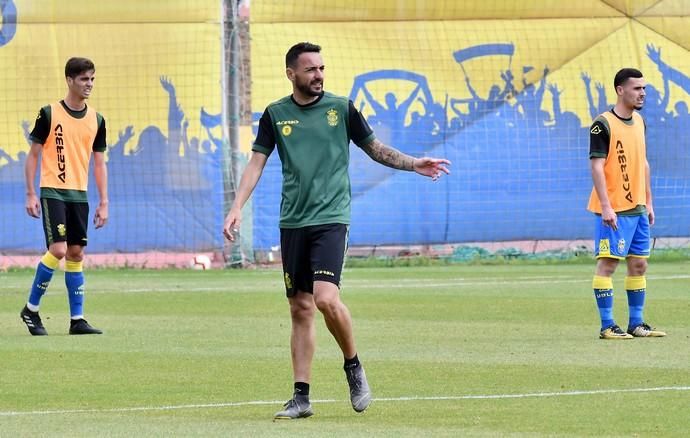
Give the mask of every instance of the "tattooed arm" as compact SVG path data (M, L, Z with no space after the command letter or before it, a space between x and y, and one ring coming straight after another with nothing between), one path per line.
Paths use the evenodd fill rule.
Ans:
M451 164L448 160L425 157L421 158L415 158L405 154L391 147L385 145L377 139L361 147L371 158L379 163L395 169L410 171L415 171L421 175L430 177L434 180L438 179L442 173L450 174L446 166Z
M361 148L375 161L379 163L395 169L410 171L414 170L413 166L414 162L414 158L384 144L377 139L374 140Z

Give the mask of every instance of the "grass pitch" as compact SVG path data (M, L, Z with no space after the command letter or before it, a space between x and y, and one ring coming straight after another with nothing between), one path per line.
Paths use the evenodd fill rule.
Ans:
M297 434L315 436L687 436L690 425L690 262L658 263L650 261L646 320L669 333L668 338L605 342L598 339L598 317L591 289L592 266L575 264L353 269L345 271L343 297L353 316L358 349L374 393L374 402L364 415L350 409L340 353L319 316L311 395L316 416L303 420L272 423L272 415L292 393L289 344L290 322L280 271L204 271L88 270L86 319L106 332L101 336L68 336L68 308L61 273L56 274L40 309L49 337L31 337L18 317L34 272L26 270L0 273L0 436L289 436ZM628 322L622 270L613 278L616 289L615 316L622 327Z

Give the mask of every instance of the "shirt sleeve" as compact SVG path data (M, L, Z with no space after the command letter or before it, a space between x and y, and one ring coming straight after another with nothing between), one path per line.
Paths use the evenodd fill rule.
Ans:
M609 152L610 136L609 130L607 124L599 118L597 118L592 125L590 129L590 147L589 158L606 158Z
M34 127L29 136L30 140L35 143L44 144L48 136L50 131L51 119L51 115L50 106L47 106L40 109L37 118L36 118Z
M352 101L350 99L348 107L348 118L350 133L350 138L357 146L362 147L368 144L376 138L374 132L365 119L361 112L356 109Z
M252 151L259 152L269 156L275 147L275 136L271 117L267 109L266 109L260 119L257 135L252 148Z
M100 122L98 128L96 136L94 142L92 150L95 152L105 152L107 146L106 143L106 123L104 118L99 114L98 114L96 119Z

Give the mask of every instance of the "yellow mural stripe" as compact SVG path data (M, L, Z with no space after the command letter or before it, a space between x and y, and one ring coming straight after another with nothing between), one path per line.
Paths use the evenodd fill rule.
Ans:
M466 0L450 2L446 0L430 0L426 1L412 0L306 0L261 0L251 4L251 21L255 23L319 22L350 21L414 21L437 20L500 19L564 18L609 18L623 16L621 9L617 9L600 0L581 0L573 2L546 0L531 0L527 2L507 1Z
M465 72L472 81L472 86L480 96L487 96L492 86L502 83L501 73L511 68L515 77L514 84L519 91L523 88L523 79L528 83L537 83L541 80L545 66L549 68L550 82L555 81L564 92L564 109L576 112L587 125L590 121L585 90L581 77L582 71L589 71L592 63L598 68L602 63L601 54L585 62L573 64L572 60L608 38L611 33L627 26L628 18L609 19L555 20L514 20L507 26L505 22L496 20L441 22L403 22L377 23L376 27L368 23L313 23L306 29L288 24L252 25L252 73L255 86L252 95L252 109L260 112L267 103L290 93L290 84L285 77L284 56L291 44L319 35L319 40L312 41L323 46L323 56L326 67L326 89L341 95L349 95L356 76L372 70L401 69L425 76L435 101L443 105L446 98L465 98L470 96L465 77ZM455 50L486 43L512 43L516 49L513 57L501 56L477 58L460 65L453 57ZM395 93L409 94L408 84L388 82L382 88ZM626 49L608 47L617 52L629 53L630 41L615 41ZM596 78L602 77L609 81L612 67L608 59L602 58L608 70ZM550 107L550 98L545 98L546 109ZM370 91L377 94L375 83ZM524 75L522 68L531 67Z
M165 23L192 23L219 22L221 15L221 2L204 0L142 0L92 1L58 0L13 0L17 8L19 17L19 23Z

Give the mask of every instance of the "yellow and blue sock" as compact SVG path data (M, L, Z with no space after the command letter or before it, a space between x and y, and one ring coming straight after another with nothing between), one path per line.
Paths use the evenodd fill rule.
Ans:
M625 279L625 287L627 292L629 311L629 327L634 327L644 322L643 316L643 312L646 293L646 276L627 276Z
M36 312L39 310L40 300L45 293L53 276L54 270L59 266L59 259L54 256L49 252L46 252L39 262L37 266L35 275L29 295L27 307L30 311Z
M65 282L68 294L68 298L69 302L71 319L79 319L83 318L84 288L84 279L82 262L71 261L67 260L65 266Z
M601 329L603 330L615 324L613 317L613 302L614 298L613 289L613 282L611 277L606 277L595 275L593 279L592 285L601 320Z

